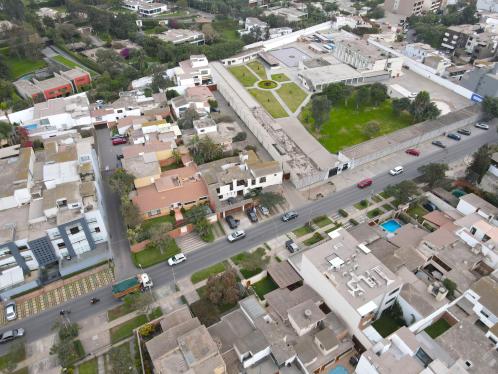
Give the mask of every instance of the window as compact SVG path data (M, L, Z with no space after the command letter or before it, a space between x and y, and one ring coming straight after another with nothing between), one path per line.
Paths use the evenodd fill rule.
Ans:
M266 177L262 177L259 179L259 183L265 183L266 181Z
M150 217L160 214L160 209L154 209L156 210L152 210L147 213L148 216Z
M489 314L487 313L483 310L481 310L480 313L487 318L489 318Z
M475 235L476 231L477 231L475 227L472 227L470 231L472 235Z
M237 186L244 186L245 185L245 181L243 180L238 180L237 182Z
M80 232L78 231L80 231L78 226L76 226L69 229L69 230L72 235L74 235L78 233Z
M63 242L59 243L57 243L57 245L59 249L64 248L65 248L65 243Z
M473 363L469 360L466 360L465 363L466 367L470 368L473 367Z
M99 227L95 227L95 232L100 233L101 231Z
M230 189L229 187L230 191L233 191L233 184L230 184Z
M397 297L394 297L390 299L383 305L387 305L393 302L396 298Z
M399 288L398 288L394 290L389 293L389 296L391 296L399 291Z

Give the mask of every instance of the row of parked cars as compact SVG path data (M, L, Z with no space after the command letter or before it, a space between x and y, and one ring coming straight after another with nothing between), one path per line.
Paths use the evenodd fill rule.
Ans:
M0 344L6 343L23 336L25 332L21 327L17 329L10 330L3 332L0 336ZM13 301L7 303L4 307L4 311L5 317L7 321L12 321L17 319L17 314L16 303Z

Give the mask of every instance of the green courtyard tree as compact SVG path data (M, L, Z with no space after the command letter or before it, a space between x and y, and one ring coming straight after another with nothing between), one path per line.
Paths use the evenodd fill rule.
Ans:
M206 217L208 210L205 205L200 204L195 206L188 210L185 214L188 222L194 226L194 230L201 238L203 240L207 242L213 241L214 239L212 232L211 224L209 222Z
M482 109L488 118L494 118L498 117L498 98L494 97L486 96L483 101L482 104Z
M388 97L387 92L387 87L383 84L379 83L375 83L371 85L370 90L370 95L371 101L374 106L377 106L385 101Z
M436 118L440 115L440 111L437 107L435 103L431 102L430 96L428 92L424 91L420 91L414 100L411 104L409 110L413 118L416 123Z
M417 169L422 173L421 178L423 182L427 183L428 187L431 188L443 185L445 181L446 176L446 172L449 169L447 164L435 163L429 163L431 164L423 165Z
M143 222L143 218L137 206L131 201L124 197L121 201L121 213L125 224L127 228L134 228L138 226Z
M480 183L482 179L486 173L490 165L491 159L490 154L491 152L488 145L486 144L478 149L473 155L473 160L466 170L466 175L467 179Z
M223 149L221 145L214 142L212 138L208 136L206 136L200 139L198 136L194 136L191 141L189 145L189 149L194 160L198 165L209 162L219 159L223 156Z
M326 96L322 95L315 95L312 99L311 105L311 109L314 120L314 126L317 131L320 131L321 127L326 123L329 117L330 111L331 103Z
M370 91L370 87L366 86L361 86L357 91L356 89L355 101L356 109L359 110L359 108L369 103L371 99Z
M260 269L264 269L268 263L271 257L265 255L266 251L263 247L258 247L254 252L250 253L243 257L239 264L240 268L245 269L250 271L254 271Z
M218 275L209 277L206 286L206 296L209 301L215 305L228 304L233 304L239 300L240 294L237 284L237 275L234 269L229 269Z
M118 168L112 175L109 180L109 184L112 191L117 193L121 196L127 196L132 190L134 186L134 176L128 173L122 168Z
M350 96L352 91L350 86L347 86L343 83L334 83L326 86L323 90L323 94L327 97L330 102L330 104L334 106L342 103L346 101Z
M406 180L394 185L390 185L385 188L385 192L389 195L393 197L399 204L404 204L408 202L410 197L418 193L418 188L415 182L410 180Z
M135 367L133 359L131 355L129 347L129 342L113 347L109 352L109 359L111 366L110 373L115 374L130 374L135 373Z
M174 240L169 234L173 227L173 225L169 222L164 222L159 224L151 226L149 230L150 240L156 247L160 250L161 254L169 248Z
M410 109L411 103L409 99L407 98L395 98L393 99L392 100L392 110L395 115L398 116L404 111L408 111Z
M280 194L275 192L261 192L257 197L259 204L268 208L271 208L279 204L281 204L285 202L285 198Z

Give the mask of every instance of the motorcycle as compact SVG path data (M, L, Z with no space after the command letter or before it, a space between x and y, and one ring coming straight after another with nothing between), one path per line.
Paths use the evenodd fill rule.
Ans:
M101 300L97 298L92 298L90 301L91 304L95 304Z

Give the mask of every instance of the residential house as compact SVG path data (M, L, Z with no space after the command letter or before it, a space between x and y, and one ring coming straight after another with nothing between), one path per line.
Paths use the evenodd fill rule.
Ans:
M180 118L185 111L191 107L195 109L200 115L205 115L210 113L210 101L214 101L215 99L212 93L207 86L196 86L194 87L188 87L185 91L185 95L176 97L171 100L171 106L176 117L176 118Z
M268 32L269 34L269 39L273 39L282 36L287 35L292 33L292 28L288 27L280 27L278 28L270 28Z
M256 35L258 33L259 37L264 39L264 37L269 27L267 23L257 18L253 17L247 17L245 20L245 25L243 30L238 31L240 35L252 34Z
M297 22L307 17L307 12L304 10L299 10L293 7L283 7L279 8L275 8L264 11L264 16L269 16L270 14L274 14L274 15L283 17L289 22Z
M124 0L121 5L123 8L135 11L142 16L148 17L157 15L168 11L168 5L164 3L155 2L154 0Z
M414 15L421 15L424 9L424 5L425 1L423 0L384 0L384 9L388 12L408 17Z
M401 291L402 280L377 259L367 245L359 242L344 229L340 228L329 233L330 240L305 252L299 257L291 257L289 261L298 272L306 283L318 293L335 314L343 318L351 333L367 348L371 347L371 342L362 331L378 318L384 310L392 306Z
M218 127L215 121L211 118L206 116L200 119L196 120L193 121L193 125L197 135L201 135L217 133L218 131Z
M205 41L203 33L199 31L187 29L171 29L158 34L153 35L166 43L167 42L177 45L186 43L199 45L204 44Z
M208 60L205 55L191 55L189 60L181 61L178 67L167 70L167 75L174 81L177 86L186 87L192 87L212 84L212 78Z
M473 37L477 35L477 31L480 29L480 25L455 25L447 28L446 32L444 34L443 39L441 43L441 47L446 51L452 54L458 49L467 51L469 54L467 44L468 46L469 39L473 39Z
M489 96L494 97L498 96L498 65L494 63L489 66L487 65L480 65L476 66L472 69L467 69L461 78L460 85L484 97Z
M461 196L456 209L464 215L469 215L473 213L477 213L480 216L494 225L498 226L498 221L496 221L498 214L498 208L493 205L482 198L473 193L472 193Z
M206 185L201 177L196 165L192 162L190 165L179 168L166 171L161 173L160 177L156 179L153 183L143 187L137 188L136 194L132 199L134 203L139 209L144 218L147 219L169 214L171 210L183 208L188 209L195 205L208 201L208 190Z

